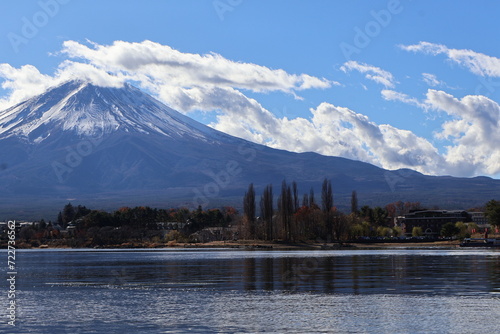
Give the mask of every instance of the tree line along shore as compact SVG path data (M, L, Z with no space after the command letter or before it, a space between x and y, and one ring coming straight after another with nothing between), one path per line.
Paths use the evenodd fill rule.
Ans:
M124 206L113 212L89 209L81 205L66 204L59 213L56 221L16 222L17 248L48 248L61 247L84 248L147 248L170 247L205 247L272 248L330 248L355 244L359 246L369 244L379 246L401 244L423 245L430 242L453 246L458 240L484 233L475 222L460 221L443 224L438 235L426 236L422 228L417 226L408 231L402 226L397 224L397 217L413 212L427 210L418 202L394 202L381 207L358 206L357 191L352 191L350 213L340 212L334 205L333 189L330 181L326 179L322 182L321 193L317 197L313 189L299 197L297 182L283 182L276 197L272 185L266 186L258 199L252 183L243 196L242 213L230 206L218 208L205 209L200 206L192 210L185 208L159 209L141 206L132 208ZM494 233L500 225L500 201L491 200L481 208L470 208L469 211L483 211ZM7 245L7 230L0 234L0 243Z

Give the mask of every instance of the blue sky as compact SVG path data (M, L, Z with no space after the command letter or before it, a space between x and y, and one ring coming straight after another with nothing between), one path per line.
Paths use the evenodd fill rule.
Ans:
M497 103L500 99L500 48L497 42L496 15L500 10L500 3L493 1L459 2L455 1L319 1L198 0L194 1L116 1L40 0L0 4L0 110L73 76L84 76L100 85L119 85L127 80L146 90L173 108L217 129L258 143L298 152L311 151L366 161L388 169L411 168L429 174L465 176L486 175L498 178L500 174L500 114Z

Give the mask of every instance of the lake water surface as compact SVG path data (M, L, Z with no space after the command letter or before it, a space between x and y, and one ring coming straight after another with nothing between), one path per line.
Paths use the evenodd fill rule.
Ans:
M209 250L18 250L16 262L18 273L16 285L17 327L7 326L4 303L0 333L282 333L500 333L498 322L500 315L500 251L483 249L449 250L440 249L348 250L322 251L253 251L218 249Z

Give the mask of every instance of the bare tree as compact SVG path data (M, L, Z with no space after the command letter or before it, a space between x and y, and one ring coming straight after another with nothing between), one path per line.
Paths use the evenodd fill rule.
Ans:
M314 191L314 190L311 186L309 197L309 207L311 207L311 208L316 205Z
M332 238L332 216L331 211L333 207L333 194L332 189L331 182L325 178L322 185L322 210L324 215L324 219L326 232L326 239L328 243Z
M295 213L299 208L299 199L297 183L294 180L292 184L293 198L293 212Z
M265 226L265 234L266 240L273 240L273 221L272 223L273 215L273 196L272 185L270 184L264 189L260 204L261 210L261 216L264 222Z
M281 194L278 200L278 207L279 215L282 231L282 236L285 241L290 241L292 237L291 230L291 222L293 211L293 202L291 188L287 184L285 180L282 183Z
M251 239L255 238L255 213L256 209L255 200L255 191L252 182L249 186L248 190L245 194L243 203L245 220L247 226L246 230L248 235L248 238Z
M333 234L335 239L340 242L340 241L344 240L347 236L349 227L349 222L347 217L343 214L335 211L332 218L333 220Z
M308 194L304 194L303 196L302 207L309 207L309 196Z

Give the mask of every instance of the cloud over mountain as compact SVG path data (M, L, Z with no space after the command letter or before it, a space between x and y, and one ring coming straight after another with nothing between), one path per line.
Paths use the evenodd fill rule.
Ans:
M465 96L459 99L443 91L430 89L420 98L395 90L399 82L392 73L377 66L355 61L345 62L340 69L345 73L356 71L364 74L366 78L383 86L382 100L401 102L429 113L447 115L441 127L431 139L419 136L410 131L387 124L378 124L365 115L329 101L312 106L304 117L279 117L264 107L257 99L258 94L284 93L292 98L301 99L299 95L307 90L322 90L337 86L338 82L306 74L292 74L280 69L273 69L258 64L238 62L214 53L204 54L184 53L169 46L147 41L136 43L117 41L110 45L65 41L59 55L65 57L53 75L44 74L31 64L16 68L8 64L0 64L0 78L4 79L2 86L8 93L0 102L0 111L72 78L85 79L100 87L120 87L128 81L140 86L171 107L185 113L199 110L216 114L211 127L235 136L272 147L297 152L312 152L349 158L372 163L387 169L411 168L424 173L468 176L485 174L492 175L500 173L499 154L500 140L499 105L485 96ZM462 65L475 74L483 76L500 76L500 60L474 51L451 49L443 45L424 42L400 47L405 50L436 55L445 54L451 60ZM424 72L423 79L433 88L442 84L435 75ZM446 143L444 154L430 140Z
M445 156L451 171L455 174L461 173L465 175L479 171L488 174L494 174L500 171L500 130L500 107L498 103L486 97L471 95L458 99L444 91L428 90L426 103L433 108L443 111L453 118L442 125L442 131L437 133L437 137L450 140L452 145L447 146L447 152Z

